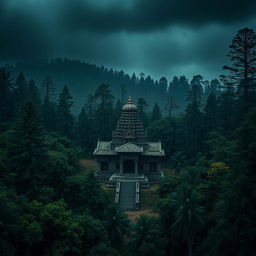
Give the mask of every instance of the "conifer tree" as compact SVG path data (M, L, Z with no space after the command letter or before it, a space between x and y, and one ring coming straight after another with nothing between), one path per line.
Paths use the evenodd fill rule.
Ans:
M122 111L122 106L123 106L120 100L119 99L116 101L115 108L115 114L114 112L115 116L115 123L117 123L121 115Z
M21 108L27 99L27 81L23 73L20 73L17 77L14 84L14 100L15 112L16 114L20 113L21 109Z
M161 119L162 116L161 113L160 109L157 103L155 103L155 104L152 111L151 116L151 122L153 122L157 120Z
M94 139L93 132L91 129L91 124L87 113L85 109L85 107L83 107L78 117L78 135L77 133L79 143L81 147L87 151L93 150L92 149L92 144L91 146L92 136Z
M12 81L10 77L10 74L6 69L2 68L0 70L0 123L3 122L5 122L11 120L13 112L13 104L12 85Z
M55 89L52 79L50 77L46 77L43 81L42 88L42 96L43 104L42 108L43 116L43 123L46 130L51 131L56 129L56 124L55 126L56 118L56 113L55 105L53 102L54 97Z
M42 103L40 94L39 90L34 81L34 80L30 79L32 80L29 80L27 87L28 91L27 89L27 100L33 103L35 107L36 106L39 109L40 108Z
M194 76L191 82L191 88L188 95L189 103L186 108L184 118L185 118L184 122L185 126L185 135L184 140L185 138L184 144L186 148L185 150L195 162L197 153L201 151L202 149L203 137L204 133L203 128L203 124L202 113L200 109L201 101L201 94L202 90L201 83L202 78L199 74L198 76Z
M142 122L144 126L145 127L146 127L148 123L147 116L147 112L146 114L147 110L148 104L144 98L140 97L139 99L138 97L137 104L138 112L142 121Z
M60 135L69 137L70 138L74 137L73 136L73 128L74 123L73 116L71 112L71 108L73 104L72 97L69 92L68 87L65 85L62 91L59 95L59 99L58 102L56 116L57 114L57 131L58 131Z
M256 34L253 30L248 28L245 28L238 31L238 32L233 39L232 43L230 46L230 51L227 56L231 59L232 65L230 66L224 66L223 69L229 71L229 75L222 75L221 77L227 87L230 87L240 95L243 97L243 111L247 112L253 99L251 97L254 92L255 95L256 85L255 77L256 69Z
M21 118L17 122L12 132L8 150L9 169L13 171L16 175L15 181L16 185L17 192L26 194L31 195L37 190L39 185L43 182L46 170L46 165L45 165L47 158L46 150L46 146L44 142L44 136L43 132L37 112L35 108L31 102L26 102L22 109Z
M96 128L98 132L98 136L101 138L105 138L106 139L111 137L111 133L113 128L113 103L114 97L109 87L109 85L105 84L101 84L97 89L94 96L96 100L98 103L96 107L95 116L95 122Z
M211 93L208 98L204 109L204 115L205 125L204 123L207 132L209 132L216 131L218 126L218 109L216 96L212 93Z
M167 109L168 116L171 117L174 110L178 108L179 108L179 107L176 102L176 99L170 95L169 96L168 94L166 103L165 108L166 111Z

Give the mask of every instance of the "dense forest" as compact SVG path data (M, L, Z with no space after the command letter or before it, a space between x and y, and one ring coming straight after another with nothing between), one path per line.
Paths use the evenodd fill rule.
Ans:
M181 112L186 107L186 98L189 88L189 80L184 76L174 77L169 83L167 77L162 77L157 81L141 72L137 77L134 72L131 76L121 71L101 67L77 60L65 59L59 58L59 59L35 61L19 62L14 65L6 65L6 69L12 73L12 75L17 77L22 72L27 78L32 78L40 89L50 80L55 89L54 100L66 83L74 99L75 103L72 107L72 112L78 113L85 102L86 96L94 93L96 88L102 83L109 84L111 90L116 99L120 99L124 104L124 100L129 96L136 100L141 97L145 98L150 109L152 109L156 101L163 110L163 114L167 115L169 112L170 104L175 106L174 112ZM201 77L200 81L205 88L203 100L205 100L211 92L218 94L220 83L216 78L209 82Z
M83 62L60 59L30 65L18 64L14 67L8 66L0 68L0 255L6 256L23 255L29 256L88 255L170 255L249 256L255 254L256 220L256 157L256 34L252 29L244 28L235 35L231 44L226 66L220 80L204 81L202 75L195 75L190 82L185 76L175 77L169 83L164 77L157 81L143 75L130 77L124 73L97 67ZM172 170L171 174L162 179L158 189L159 199L156 203L154 209L158 217L141 216L132 224L125 213L116 207L92 172L83 176L79 171L79 158L84 157L91 158L97 139L110 140L124 103L129 95L134 97L149 140L161 140L166 153L165 164ZM82 102L82 107L73 112L73 106Z

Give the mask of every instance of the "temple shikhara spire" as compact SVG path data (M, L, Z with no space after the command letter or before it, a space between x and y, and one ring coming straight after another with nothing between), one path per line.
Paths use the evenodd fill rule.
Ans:
M132 103L132 100L130 96L127 103L127 104L124 105L122 109L122 113L117 125L116 129L113 133L113 137L112 141L115 143L127 143L125 142L141 143L146 141L144 129L137 110L137 106Z
M98 177L109 186L117 186L116 190L117 203L124 209L133 209L138 208L135 198L139 199L139 194L136 194L135 189L139 190L140 186L149 188L150 184L158 182L162 175L160 167L161 159L165 154L160 141L156 142L149 142L146 137L143 125L136 105L134 105L130 96L127 103L123 106L121 115L115 130L112 135L112 141L98 141L94 154L97 158L99 166L97 173ZM134 200L127 200L128 195L132 197L131 193L134 193Z

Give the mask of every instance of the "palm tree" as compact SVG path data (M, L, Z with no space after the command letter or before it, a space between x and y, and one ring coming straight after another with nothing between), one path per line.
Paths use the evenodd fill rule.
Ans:
M132 243L134 247L136 254L143 255L148 255L150 251L150 255L159 255L160 252L158 246L159 239L160 233L159 229L157 228L157 224L155 219L151 217L145 215L141 215L138 219L133 229L134 231Z
M115 206L111 206L105 210L104 215L104 219L103 223L109 235L110 240L113 247L118 248L123 245L124 236L129 234L129 220L124 212Z
M177 188L176 192L171 193L170 197L170 201L172 208L173 206L174 212L175 220L172 226L173 231L179 233L186 239L188 248L188 256L192 256L192 251L193 239L196 229L202 222L202 217L203 209L200 205L200 201L201 199L199 195L191 186L192 185L184 184Z

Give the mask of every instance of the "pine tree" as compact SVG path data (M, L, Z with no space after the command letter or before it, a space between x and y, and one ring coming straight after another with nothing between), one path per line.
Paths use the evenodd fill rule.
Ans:
M73 136L73 132L74 124L73 116L70 110L73 104L72 97L70 94L67 86L64 86L63 91L59 94L59 98L58 102L56 116L57 114L57 131L58 131L60 135L69 137L70 138L74 137Z
M20 73L17 77L14 84L14 111L16 114L20 113L21 109L21 108L27 99L27 92L28 94L27 85L27 81L23 73Z
M155 104L152 111L151 116L151 122L153 122L157 120L161 119L162 116L161 113L160 109L157 103L155 103Z
M168 116L171 117L174 110L178 108L179 107L176 103L176 99L170 95L167 96L167 101L165 106L165 110L167 110Z
M94 96L95 95L89 94L86 101L85 105L85 109L88 115L88 117L91 123L92 121L93 123L95 111L96 106L96 102L95 102L96 100Z
M43 81L42 88L42 92L43 104L42 108L43 114L43 123L46 130L51 131L56 129L56 124L55 126L56 120L56 114L55 105L53 102L54 97L55 89L52 79L50 77L46 77Z
M211 93L208 98L204 109L204 120L205 120L204 124L207 132L209 132L216 131L218 127L218 109L216 96L212 93Z
M42 184L45 175L46 169L46 165L45 165L47 158L46 150L46 146L44 142L44 137L43 132L37 112L35 108L31 102L26 102L22 109L21 118L17 122L12 133L9 145L8 151L9 169L13 171L16 175L16 188L18 193L23 193L31 195L37 191L39 185Z
M91 123L89 119L88 115L85 109L85 107L83 107L78 117L78 131L77 135L79 143L79 144L84 150L88 152L91 150L92 150L92 139L94 138L92 128Z
M0 70L0 123L10 121L12 117L13 111L12 88L12 81L10 77L10 74L6 69L2 68Z
M113 127L113 103L114 97L110 89L109 90L109 85L103 84L97 88L97 89L94 96L98 103L96 107L95 118L95 124L98 134L99 138L106 139L110 138Z
M145 128L146 126L147 128L148 120L147 115L146 111L147 111L148 104L144 98L140 97L139 99L138 97L137 104L138 112L142 121L142 122Z
M119 99L116 101L115 110L114 108L115 114L114 112L115 116L115 121L113 122L117 123L120 117L122 112L122 108L123 106L120 100Z
M202 81L203 77L201 75L197 75L192 77L194 78L191 80L191 84L190 89L188 95L188 100L196 102L197 105L200 106L202 96L203 92Z
M121 104L124 105L125 97L127 90L127 86L123 84L120 85L121 91Z
M34 81L35 80L29 80L27 87L28 91L27 89L27 100L33 103L35 107L36 106L39 110L40 108L42 103L40 94L39 90Z
M184 121L185 125L185 134L186 134L184 138L185 139L184 144L186 147L185 151L189 154L189 155L195 162L197 153L201 151L204 138L203 124L202 113L200 109L202 89L201 84L202 77L200 75L198 76L194 76L194 77L191 83L191 88L188 95L189 103L185 111Z
M252 94L255 94L256 86L255 78L256 68L256 34L253 30L248 28L245 28L238 31L234 38L230 47L230 51L227 56L229 57L232 63L232 66L224 66L223 69L231 72L227 75L222 75L221 77L227 87L233 88L238 94L242 96L243 100L243 108L245 112L247 112L252 102Z

